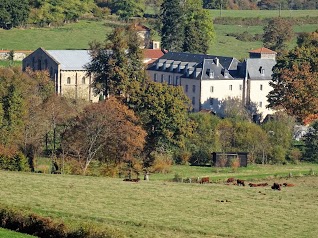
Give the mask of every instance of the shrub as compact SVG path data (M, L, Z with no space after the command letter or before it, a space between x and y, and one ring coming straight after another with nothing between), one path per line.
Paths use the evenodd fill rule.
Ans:
M0 169L2 169L12 171L30 171L28 164L28 162L26 158L21 152L18 152L12 155L8 155L0 154Z
M172 162L171 158L170 158L165 155L159 154L157 154L154 156L154 160L152 166L150 168L150 172L155 173L169 173L171 169Z
M234 172L238 171L237 170L240 166L240 158L238 157L234 158L233 157L230 161L230 165L233 171Z
M75 159L67 157L67 158L64 159L64 166L62 165L61 167L63 171L64 174L81 175L82 173L82 167L80 163Z
M223 154L217 159L216 163L216 167L225 167L228 161L226 154Z
M193 153L189 160L189 162L193 165L205 165L211 163L211 156L209 152L201 149Z
M186 151L180 151L175 154L174 155L174 160L176 164L184 165L188 164L191 154L190 152Z

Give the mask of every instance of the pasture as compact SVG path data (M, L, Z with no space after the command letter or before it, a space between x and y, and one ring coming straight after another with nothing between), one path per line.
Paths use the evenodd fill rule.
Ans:
M121 179L111 178L57 175L0 171L0 190L1 204L18 208L36 213L43 216L49 216L59 221L63 221L70 226L75 227L85 224L94 224L101 229L109 231L112 237L316 237L318 230L318 225L316 221L318 217L318 176L302 176L306 173L298 172L299 177L285 178L276 175L281 172L288 173L292 170L297 171L312 169L317 173L317 166L300 165L295 168L290 167L286 170L279 166L275 173L275 166L265 168L263 172L273 171L266 179L258 177L256 167L239 169L236 174L226 169L217 171L213 168L204 168L202 173L218 183L201 184L195 183L175 183L151 174L149 182L141 180L139 183L125 182ZM252 175L260 181L284 183L295 183L296 187L284 188L280 191L274 191L269 186L260 188L242 187L231 185L225 185L223 181L228 177L239 176L246 178ZM193 171L179 167L174 168L170 174L162 175L171 179L176 171L183 172L185 176L198 176L199 167L192 167Z

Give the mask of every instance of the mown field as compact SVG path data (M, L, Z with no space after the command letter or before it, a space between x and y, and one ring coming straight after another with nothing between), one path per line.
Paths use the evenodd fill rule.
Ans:
M14 206L62 221L71 226L78 226L88 223L97 225L101 229L107 230L115 237L316 237L318 230L318 176L304 176L313 171L317 173L318 165L306 165L291 166L266 166L262 169L257 166L239 169L235 174L229 170L217 170L213 168L205 168L182 166L173 167L171 173L164 175L150 175L150 181L141 181L137 183L125 182L121 179L109 178L25 173L0 171L0 196L2 205ZM296 187L284 188L280 191L274 191L270 187L260 188L240 187L232 185L225 185L223 179L233 176L250 177L259 181L295 183ZM213 181L220 179L219 183L201 184L175 183L166 180L173 178L176 172L186 176L208 175ZM293 170L293 178L281 178L279 174L287 174ZM266 180L257 175L268 175Z
M119 23L111 21L94 21L82 20L77 23L74 23L59 27L45 28L18 29L6 30L0 29L0 49L17 50L34 50L40 47L50 50L53 49L87 49L90 42L94 40L103 41L114 25ZM261 34L263 31L263 26L253 26L229 25L219 25L215 24L216 38L215 42L210 46L209 54L235 57L240 59L248 57L248 51L263 46L261 41L244 42L236 39L232 36L226 36L230 33L242 33L246 31L252 34ZM245 11L223 10L221 16L242 17L275 17L278 11ZM318 21L317 24L294 25L294 30L296 33L303 32L311 32L318 29ZM292 11L292 16L296 17L305 16L318 16L318 11L312 10L306 10L302 11ZM290 16L290 11L282 11L283 16ZM213 17L217 16L218 11L212 10ZM290 46L294 48L296 37ZM155 34L155 39L160 39Z

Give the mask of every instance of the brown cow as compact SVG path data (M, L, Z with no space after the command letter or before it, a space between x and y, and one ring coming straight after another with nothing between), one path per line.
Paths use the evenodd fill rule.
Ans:
M274 190L281 190L281 184L275 183L270 187Z
M232 177L227 179L227 183L231 183L235 181L235 178Z
M245 186L245 181L240 179L237 179L237 185L240 186Z
M268 183L261 183L257 184L257 186L263 187L268 186Z
M295 186L295 184L283 183L283 186L287 187L291 187Z
M258 187L258 184L251 183L247 184L251 187Z
M210 181L209 182L209 177L203 177L202 179L201 177L200 184L206 183L209 183Z

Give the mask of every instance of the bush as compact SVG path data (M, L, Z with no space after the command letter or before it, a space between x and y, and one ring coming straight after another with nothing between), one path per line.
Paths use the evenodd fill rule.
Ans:
M240 166L240 158L238 157L234 158L233 157L230 161L230 165L233 171L234 172L238 171L237 170Z
M220 155L220 156L216 162L216 167L225 167L228 161L226 154L224 154Z
M175 163L180 165L184 165L188 164L191 154L190 152L186 151L180 151L174 154L174 159Z
M211 156L209 152L205 150L199 150L195 152L194 152L190 158L189 161L191 164L192 165L203 165L210 164L211 162Z
M154 156L154 160L152 165L150 168L150 172L155 173L169 173L171 169L172 161L172 159L168 157L167 156L167 155L160 154L156 153L156 154L152 156Z
M27 158L20 152L18 152L12 155L8 155L0 154L0 169L12 171L30 171L30 167L29 169Z

